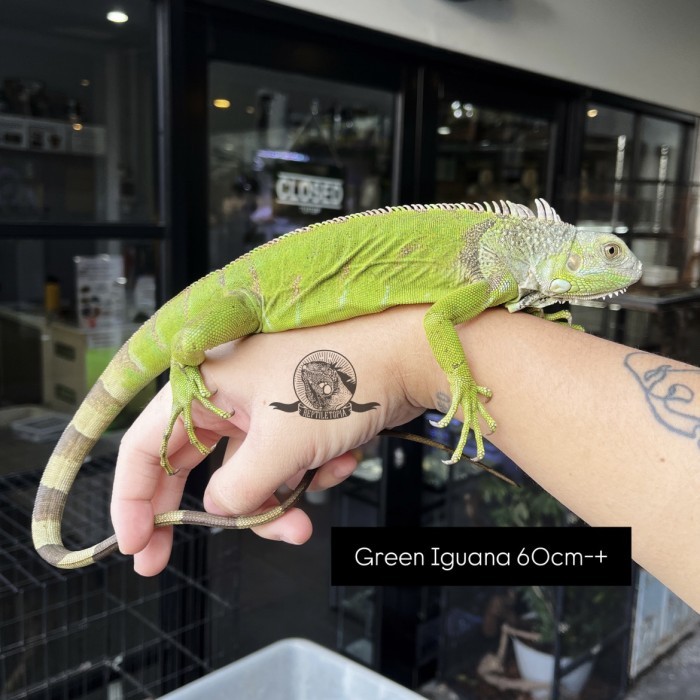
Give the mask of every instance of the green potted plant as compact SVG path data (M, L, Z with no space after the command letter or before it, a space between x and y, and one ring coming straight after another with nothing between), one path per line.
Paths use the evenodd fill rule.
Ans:
M600 643L618 622L620 609L624 604L625 590L611 587L581 586L565 587L563 593L563 613L560 620L557 608L557 587L527 586L517 588L518 599L524 611L516 628L509 627L508 631L512 640L520 676L528 682L533 699L542 700L549 697L554 676L555 662L554 651L557 634L560 642L561 664L563 668L588 651L596 652ZM564 527L580 524L580 520L560 503L534 483L529 483L519 490L494 479L482 479L480 493L485 516L491 524L499 526L555 526ZM594 658L562 677L561 684L569 696L576 697L584 687L593 668Z
M563 588L563 611L560 619L557 610L557 587L528 586L519 589L520 598L524 603L527 611L522 617L520 626L535 634L534 638L523 640L515 632L511 634L517 664L521 675L524 679L542 683L544 688L532 692L533 698L540 699L549 698L549 689L554 677L555 659L554 652L557 635L560 643L560 664L563 669L584 654L591 652L593 657L562 677L561 684L569 697L577 697L585 685L593 669L596 654L600 648L600 644L619 622L621 608L624 604L625 590L606 586L572 586Z

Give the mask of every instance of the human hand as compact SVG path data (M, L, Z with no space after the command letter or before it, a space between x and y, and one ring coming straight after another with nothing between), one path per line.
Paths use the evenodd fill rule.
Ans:
M206 384L214 393L211 401L234 415L225 421L196 404L192 408L198 439L213 447L223 436L229 439L222 465L211 477L203 502L207 512L225 515L241 515L266 510L278 503L273 494L282 484L295 485L307 469L317 470L310 490L328 489L349 477L357 463L350 450L371 440L381 429L402 424L421 414L425 409L408 395L403 384L404 356L400 362L394 353L407 351L401 336L412 332L398 310L332 325L249 338L212 350L201 369ZM171 410L169 384L158 394L124 436L118 457L112 503L112 517L122 553L135 554L135 570L144 575L155 575L166 566L172 546L172 527L154 529L153 518L158 513L178 509L188 475L204 458L189 442L180 420L169 442L169 458L177 473L169 477L159 464L159 447ZM295 507L273 522L254 528L260 536L301 545L311 536L311 522L304 512ZM293 379L309 388L304 402L325 404L327 419L321 420L300 415ZM343 358L323 354L306 358L311 354L328 348ZM356 406L349 411L337 411L351 399ZM272 406L288 404L289 412ZM305 358L303 375L299 363Z
M541 485L590 525L632 526L634 559L700 612L697 517L697 435L691 398L700 394L700 369L625 347L524 314L489 309L457 329L475 379L494 390L489 409L500 427L489 439ZM210 478L204 506L213 513L244 514L274 503L271 495L280 484L298 479L301 470L317 468L313 488L327 488L345 479L355 465L349 450L365 443L383 428L403 424L428 408L449 407L449 383L431 353L422 325L427 307L406 306L328 326L252 337L212 354L202 369L216 405L237 413L226 422L195 406L194 417L199 438L210 446L224 435L230 439L222 467ZM171 543L169 528L153 532L153 514L177 508L187 475L201 460L179 424L170 443L170 456L179 474L168 478L159 463L159 446L171 410L166 389L151 403L124 438L117 465L112 513L121 550L135 555L135 569L142 574L156 574L167 564ZM332 349L350 360L357 374L354 402L378 402L377 408L331 420L314 420L273 408L270 404L294 402L293 375L302 358L319 349ZM256 530L262 536L301 544L311 535L310 521L297 509ZM672 370L675 405L674 411L659 415L652 401L664 400L664 394L650 396L652 389Z

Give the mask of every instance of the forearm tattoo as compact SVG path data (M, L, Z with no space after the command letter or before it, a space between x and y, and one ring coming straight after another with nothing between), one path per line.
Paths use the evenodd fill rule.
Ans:
M672 432L694 440L700 449L700 401L697 396L700 391L700 368L676 366L662 362L658 357L641 352L632 352L625 357L624 364L637 381L643 392L648 405L656 421Z

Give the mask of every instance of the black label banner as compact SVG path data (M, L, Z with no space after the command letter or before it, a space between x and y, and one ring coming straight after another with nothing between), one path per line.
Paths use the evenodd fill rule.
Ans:
M444 527L408 528L334 527L331 531L331 585L630 585L632 580L631 543L631 527L594 527L474 528Z

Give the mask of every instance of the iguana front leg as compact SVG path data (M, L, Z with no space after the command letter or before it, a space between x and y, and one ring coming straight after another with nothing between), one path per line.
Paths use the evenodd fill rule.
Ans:
M438 363L447 376L452 397L450 406L444 417L438 422L432 423L435 427L444 428L451 422L460 407L463 412L464 422L459 440L451 459L445 460L445 464L454 464L459 460L465 447L470 429L474 434L477 450L474 461L483 459L485 451L479 417L483 418L492 433L496 428L496 423L480 400L479 396L492 397L492 391L486 387L477 385L472 375L462 346L454 326L475 317L489 307L498 305L512 296L512 290L492 290L486 280L465 286L446 296L431 307L424 318L424 325L428 341Z
M204 383L199 367L205 359L205 351L232 340L258 332L261 325L259 306L244 292L234 292L221 303L212 303L201 313L188 320L172 339L170 381L172 395L172 408L169 422L162 439L160 451L160 464L168 474L176 473L168 459L168 443L177 420L181 415L190 443L205 456L211 450L197 438L191 412L192 401L197 400L208 410L220 418L227 419L232 414L217 407L209 400L212 395Z

